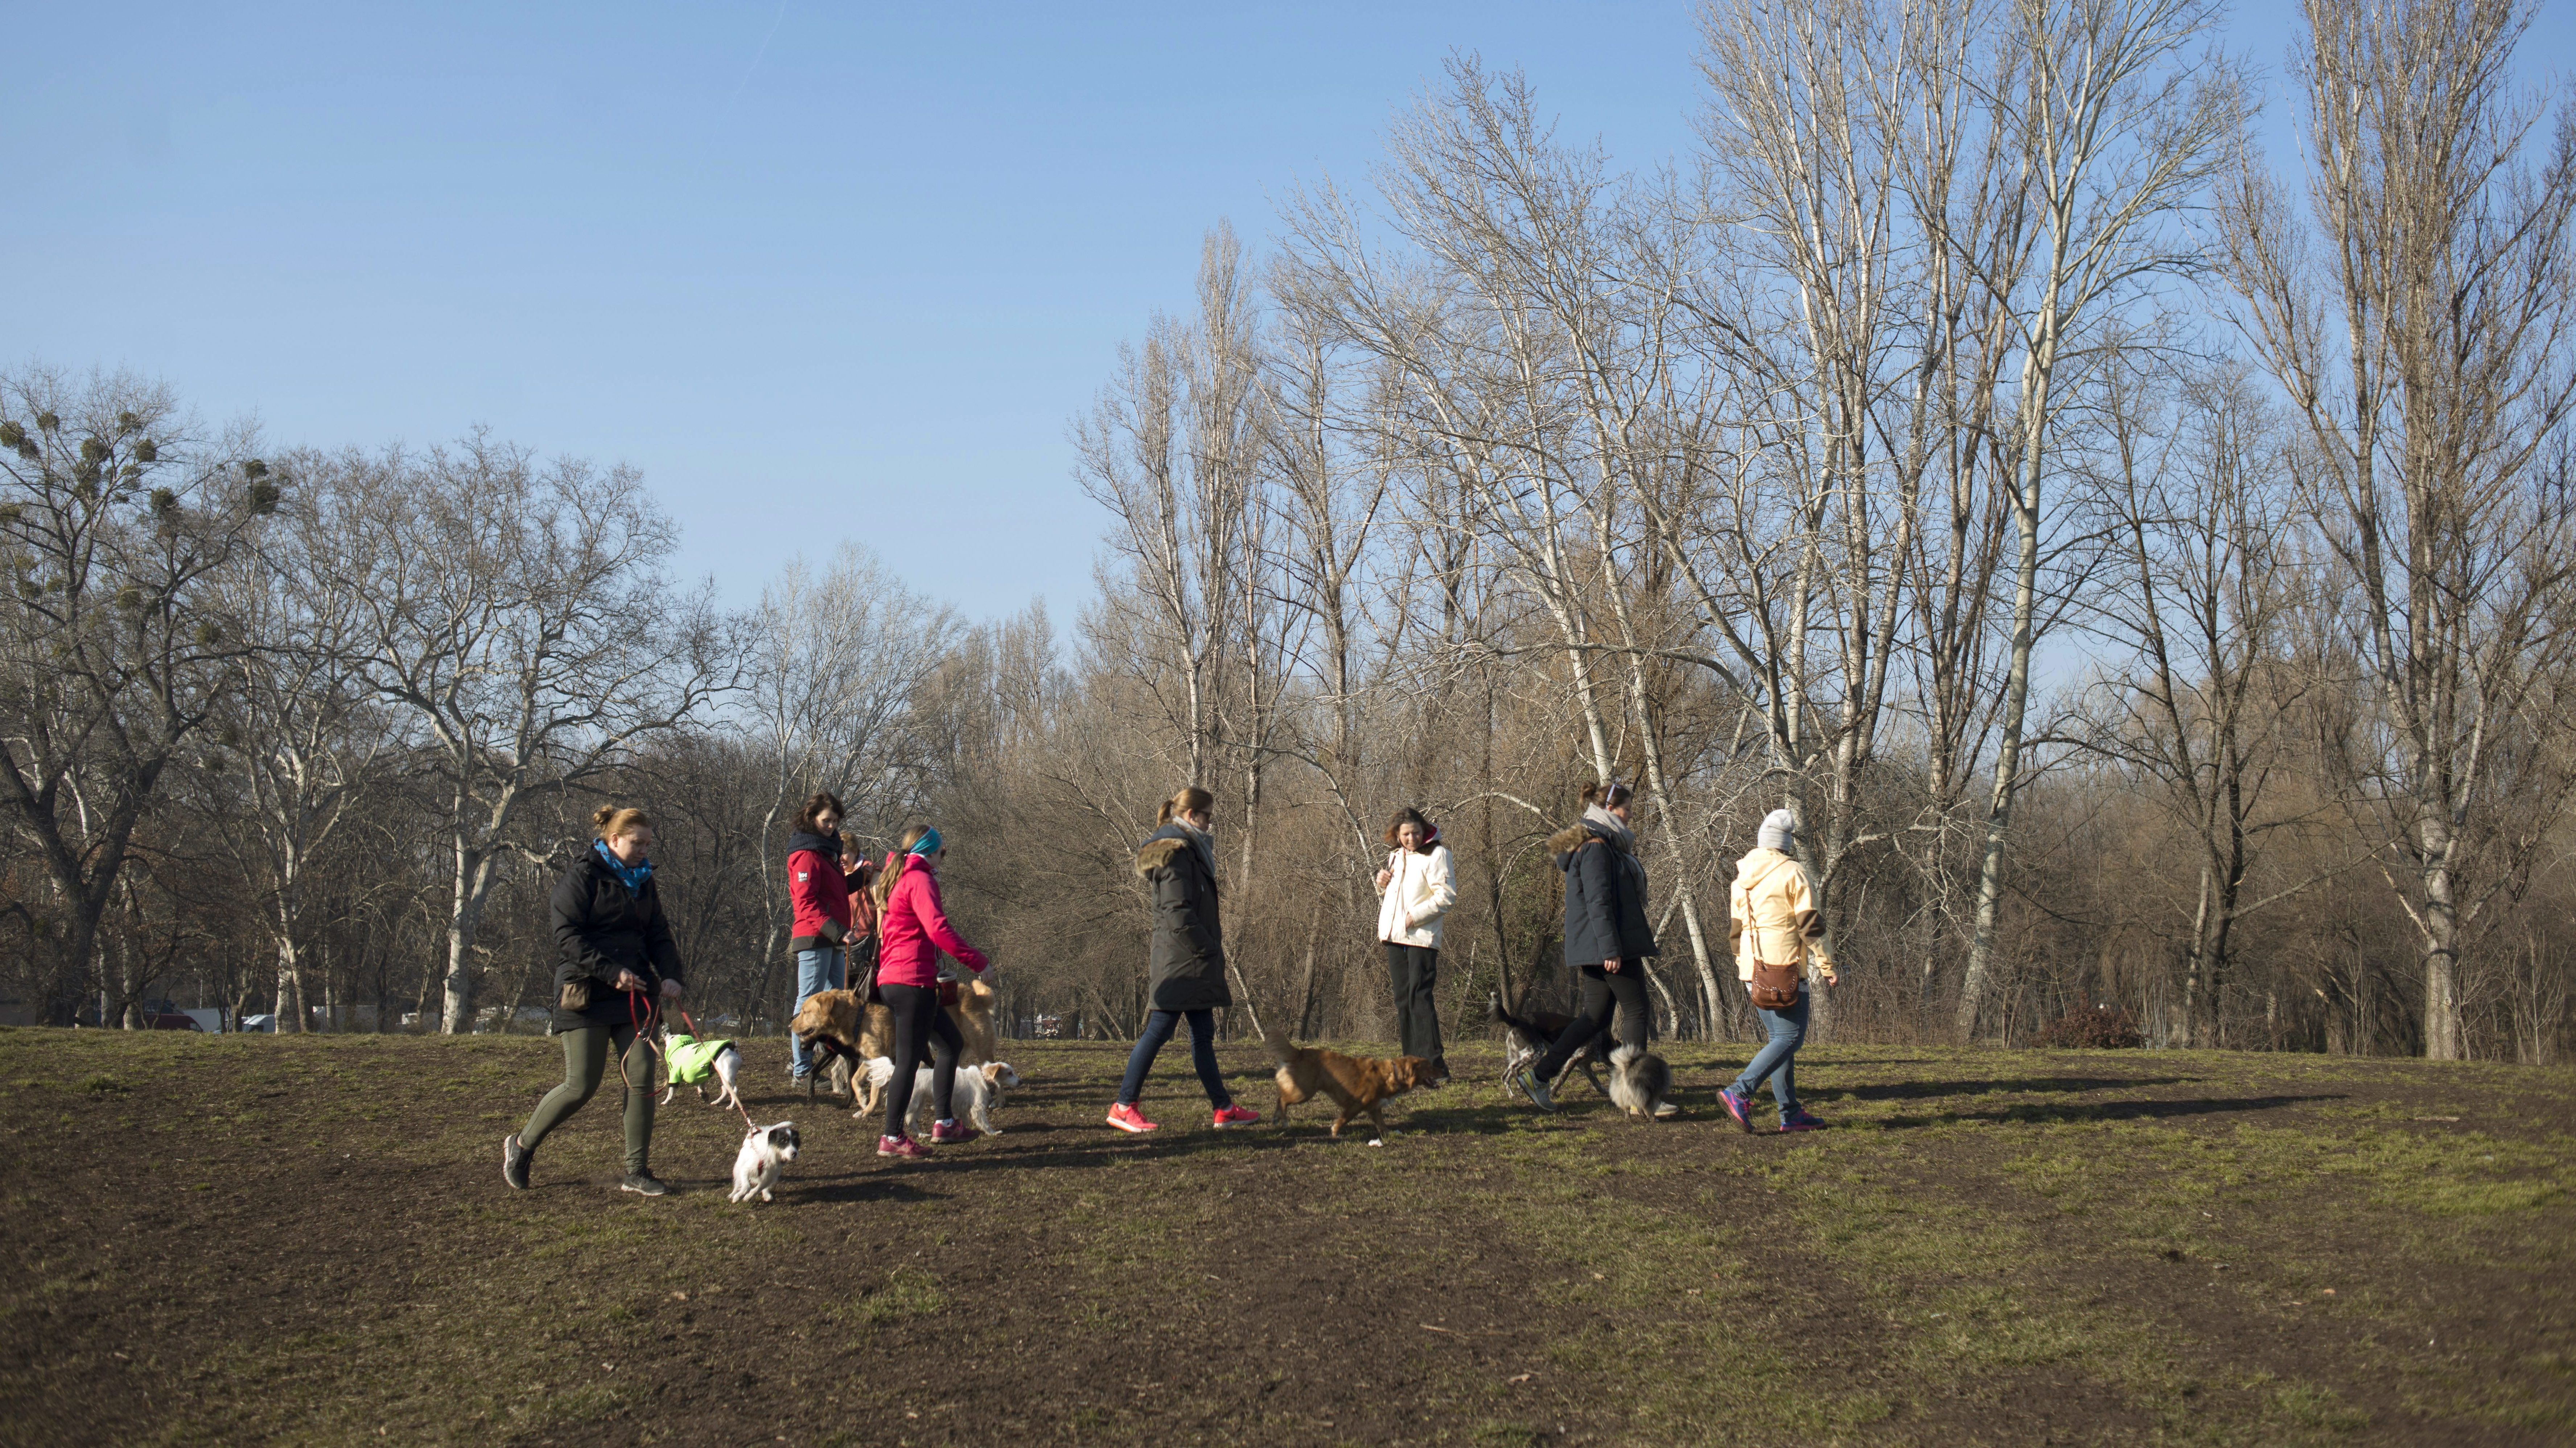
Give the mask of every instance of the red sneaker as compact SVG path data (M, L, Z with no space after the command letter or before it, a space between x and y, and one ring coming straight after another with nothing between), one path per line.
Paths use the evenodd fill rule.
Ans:
M1258 1112L1235 1105L1230 1105L1214 1112L1212 1125L1218 1129L1245 1127L1258 1123L1261 1118Z
M1158 1129L1157 1124L1146 1120L1134 1105L1124 1103L1113 1104L1107 1116L1107 1124L1124 1131L1136 1134L1148 1133Z
M931 1137L932 1145L938 1145L969 1142L979 1134L970 1126L952 1120L934 1122Z
M877 1156L905 1159L927 1159L931 1154L929 1150L908 1136L889 1136L880 1138L877 1149Z

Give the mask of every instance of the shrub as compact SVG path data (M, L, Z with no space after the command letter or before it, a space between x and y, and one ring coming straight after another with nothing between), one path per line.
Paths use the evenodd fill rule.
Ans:
M2037 1034L2034 1044L2047 1049L2132 1049L2144 1046L2143 1036L2130 1016L2118 1007L2105 1003L2090 1008L2076 1007L2060 1020L2045 1027Z

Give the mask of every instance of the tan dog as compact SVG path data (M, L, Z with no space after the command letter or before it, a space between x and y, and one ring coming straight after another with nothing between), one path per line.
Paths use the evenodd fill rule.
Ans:
M1379 1103L1406 1091L1442 1085L1448 1078L1436 1062L1418 1057L1402 1057L1391 1060L1350 1056L1322 1048L1294 1046L1283 1034L1265 1038L1265 1045L1276 1065L1275 1080L1278 1092L1277 1119L1284 1125L1288 1107L1321 1095L1332 1099L1339 1109L1330 1131L1335 1136L1362 1113L1369 1118L1378 1141L1384 1130L1378 1109Z
M852 1068L877 1059L891 1059L894 1049L894 1025L891 1011L881 1003L869 1004L856 1045L859 1062L851 1062L835 1057L831 1069L834 1089L847 1095L855 1084L864 1093L854 1098L857 1114L871 1114L877 1109L879 1084L863 1068L854 1072ZM998 1042L995 1027L996 993L983 981L973 980L961 984L958 1003L947 1012L957 1026L962 1041L957 1063L961 1069L980 1066L998 1058Z
M825 1055L836 1092L846 1093L850 1069L862 1063L859 1047L865 1037L870 1016L885 1011L882 1006L871 1007L853 990L820 991L803 1001L790 1025L791 1032L810 1052ZM809 1099L815 1094L817 1078L826 1073L819 1069L806 1076Z

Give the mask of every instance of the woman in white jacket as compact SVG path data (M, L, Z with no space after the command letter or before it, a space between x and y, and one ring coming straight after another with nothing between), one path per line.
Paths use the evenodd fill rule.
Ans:
M1437 960L1445 914L1457 898L1450 852L1438 841L1438 830L1418 811L1408 807L1396 813L1384 836L1391 853L1374 880L1381 899L1377 936L1386 949L1402 1054L1442 1063L1443 1049L1434 996Z

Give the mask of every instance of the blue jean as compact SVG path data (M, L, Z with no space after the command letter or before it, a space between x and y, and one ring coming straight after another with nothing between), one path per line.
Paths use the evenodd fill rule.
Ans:
M822 991L844 988L842 952L837 946L797 951L797 992L790 1013L791 1018L809 997ZM806 1045L790 1034L791 1076L801 1079L810 1073L811 1068Z
M1170 1040L1185 1013L1191 1030L1193 1064L1213 1108L1221 1110L1233 1103L1225 1086L1213 1048L1214 1026L1212 1009L1202 1008L1181 1012L1158 1009L1151 1011L1131 1053L1118 1098L1119 1105L1133 1105L1138 1098L1145 1076L1162 1047Z
M1795 1004L1784 1012L1755 1008L1769 1033L1769 1041L1746 1066L1731 1088L1748 1099L1757 1092L1766 1076L1770 1080L1776 1103L1785 1120L1798 1110L1794 1089L1794 1055L1803 1041L1809 1018L1809 996L1802 986Z

